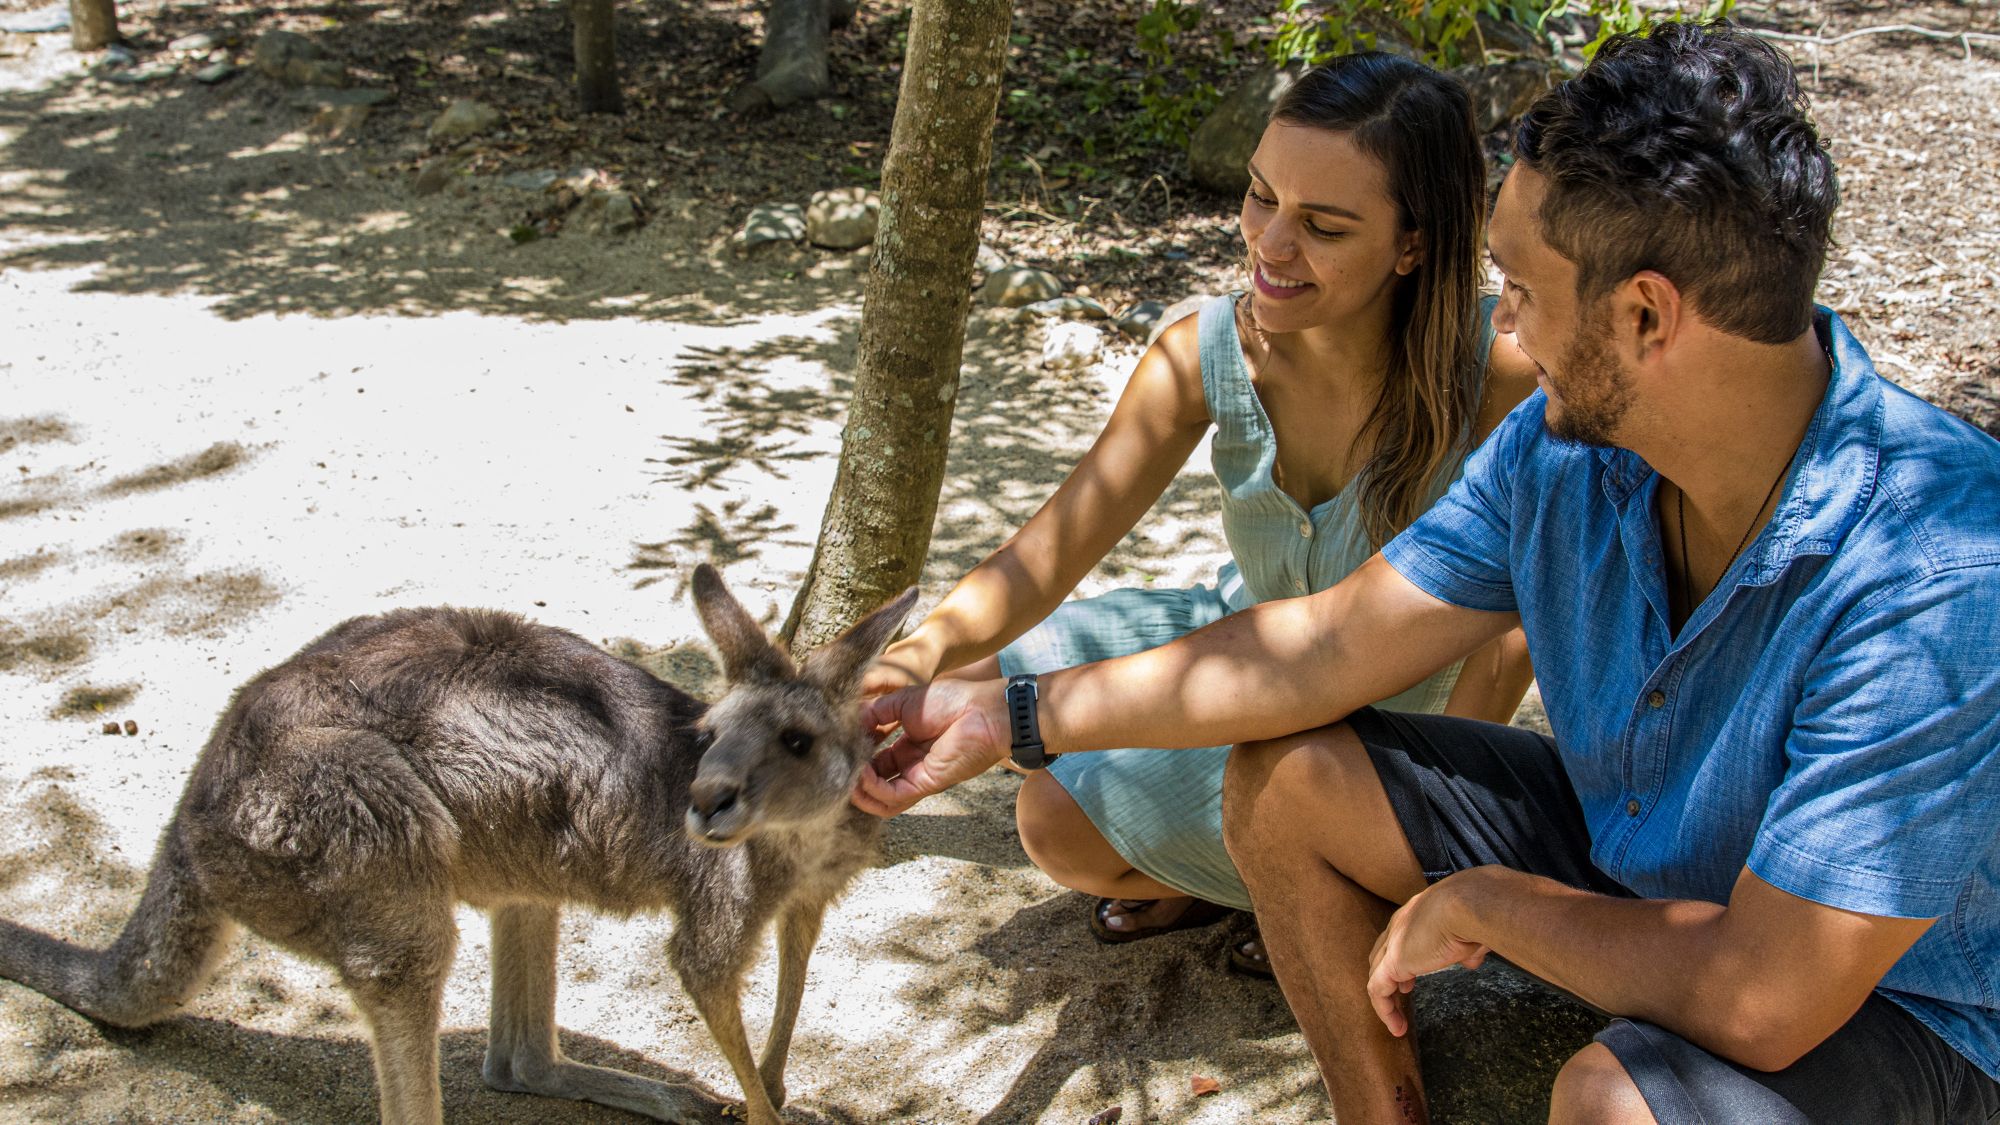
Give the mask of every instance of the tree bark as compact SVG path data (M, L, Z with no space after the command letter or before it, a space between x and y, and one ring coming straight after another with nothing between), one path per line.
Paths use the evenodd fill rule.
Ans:
M115 0L70 0L70 14L72 29L72 44L75 50L97 50L109 46L119 37Z
M830 24L835 14L828 0L768 0L765 37L762 45L754 84L776 109L804 101L816 100L829 90L827 56Z
M838 469L810 570L783 632L796 653L815 647L919 578L929 545L945 467L970 295L967 281L975 258L1011 12L1009 0L916 0L910 20L906 58L890 144L882 175L880 224L865 289L856 379Z
M571 0L576 76L581 111L587 113L623 114L623 102L618 83L614 36L615 26L613 0Z

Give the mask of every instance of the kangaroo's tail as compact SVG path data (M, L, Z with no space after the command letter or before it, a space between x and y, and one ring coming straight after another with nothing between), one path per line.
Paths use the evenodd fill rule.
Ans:
M15 980L91 1018L122 1027L140 1027L171 1015L200 989L216 966L234 926L200 889L175 825L165 832L141 902L110 949L100 951L81 948L27 927L0 919L0 976Z

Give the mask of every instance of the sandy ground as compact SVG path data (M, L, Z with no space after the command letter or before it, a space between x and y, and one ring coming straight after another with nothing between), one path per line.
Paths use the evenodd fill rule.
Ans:
M70 81L63 50L42 38L0 121L8 191L0 243L7 338L0 366L0 913L91 943L107 942L130 909L188 767L232 688L344 617L408 604L477 604L517 610L706 679L683 579L695 560L714 558L752 608L775 615L787 604L825 500L858 318L858 261L809 255L740 262L718 248L731 216L662 220L617 246L560 239L516 249L481 223L478 197L412 202L401 183L279 121L254 153L185 119L154 126L183 176L163 191L128 149L73 158L47 136L51 117L105 112L124 92ZM1324 1110L1311 1063L1275 988L1224 973L1225 928L1112 950L1086 934L1085 903L1029 868L1011 828L1011 778L973 784L891 824L884 858L833 912L816 958L790 1073L792 1122L1074 1122L1119 1104L1127 1121L1298 1121ZM0 1121L354 1122L372 1117L374 1090L363 1028L330 972L246 937L185 1015L143 1033L103 1029L12 983L0 984ZM932 571L931 595L1024 517L1098 425L1130 349L1076 377L1042 375L1033 334L979 324L970 347L960 437ZM692 1080L728 1097L734 1083L663 960L666 920L577 914L567 918L559 1017L575 1058ZM444 1101L455 1122L626 1120L618 1111L490 1092L479 1083L486 987L485 919L467 910L444 1018ZM1218 558L1201 477L1189 474L1092 583L1189 580ZM255 181L277 162L296 189L263 188L267 217L228 213L202 194L216 176ZM752 1037L760 1036L776 974L768 958L751 982ZM1040 408L1025 427L1015 406L1031 387ZM1196 1099L1194 1075L1219 1078L1222 1093ZM395 244L368 244L374 229L405 231ZM103 723L131 721L138 734L101 735ZM324 248L343 232L356 262Z
M318 142L284 94L253 79L127 87L88 77L58 35L0 37L0 914L92 943L108 942L131 907L186 770L232 689L344 617L406 604L481 604L533 614L707 688L712 677L682 585L694 561L713 559L753 609L774 617L789 604L825 500L853 359L864 258L803 251L738 260L725 244L740 215L671 180L643 183L650 222L622 240L565 234L518 247L504 236L523 203L489 181L418 200L407 187L430 106L378 111L356 142ZM1090 941L1083 897L1059 891L1028 866L1012 830L1010 777L998 774L891 823L884 859L828 917L789 1073L791 1122L1078 1122L1118 1104L1125 1122L1298 1122L1325 1116L1315 1071L1275 988L1225 974L1226 927L1113 949ZM1990 155L1962 134L1991 122L1991 62L1958 66L1955 47L1905 46L1871 64L1860 46L1831 51L1814 87L1857 205L1895 221L1847 228L1826 289L1892 374L1992 426L1993 365L1979 313L1993 301ZM354 1122L374 1116L369 1052L352 1007L329 973L246 937L186 1015L143 1033L105 1030L13 984L0 982L0 1122ZM1039 333L977 317L972 325L954 452L925 590L932 598L1033 510L1097 429L1133 350L1067 377L1038 370ZM693 1081L731 1097L734 1083L663 961L667 922L577 914L567 919L560 1008L566 1050L583 1060ZM495 1093L482 1087L486 926L468 910L443 1035L446 1112L456 1122L636 1120L616 1111ZM1188 472L1085 587L1203 578L1220 557L1210 484ZM760 1035L774 980L768 960L751 982L752 1037ZM127 10L199 20L200 6L135 0ZM1893 66L1919 84L1920 101L1902 100L1883 77ZM1934 252L1919 231L1953 229L1951 248ZM1192 1096L1194 1075L1219 1079L1218 1095ZM1928 175L1966 185L1965 193L1930 192Z

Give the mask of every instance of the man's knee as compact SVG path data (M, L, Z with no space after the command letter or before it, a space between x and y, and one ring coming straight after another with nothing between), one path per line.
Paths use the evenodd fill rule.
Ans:
M1224 842L1234 857L1240 848L1247 854L1257 852L1269 842L1300 839L1297 816L1325 816L1330 801L1336 801L1357 769L1373 770L1358 739L1344 723L1311 731L1232 747L1225 772L1223 799Z
M1570 1058L1558 1075L1552 1092L1550 1118L1551 1125L1653 1125L1656 1120L1638 1088L1612 1051L1600 1043L1593 1043Z

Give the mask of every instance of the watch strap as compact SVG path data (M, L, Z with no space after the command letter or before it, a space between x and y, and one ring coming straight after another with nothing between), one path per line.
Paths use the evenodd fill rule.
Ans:
M1009 677L1005 690L1011 736L1011 757L1014 764L1025 770L1043 769L1050 760L1041 738L1038 715L1038 678L1030 672Z

